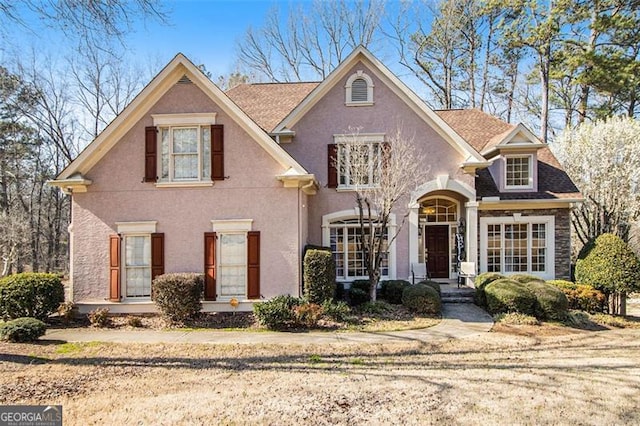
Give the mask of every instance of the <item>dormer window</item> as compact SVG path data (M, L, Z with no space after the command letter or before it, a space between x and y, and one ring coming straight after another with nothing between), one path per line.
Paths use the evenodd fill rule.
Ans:
M373 105L373 87L374 87L372 79L366 74L360 70L348 77L345 87L346 91L346 97L345 104L348 106L369 106Z
M533 155L510 155L505 157L505 189L533 189L533 175L532 171Z

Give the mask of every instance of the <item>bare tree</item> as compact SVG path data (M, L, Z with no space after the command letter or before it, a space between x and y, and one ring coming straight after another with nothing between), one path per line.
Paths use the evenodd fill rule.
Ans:
M316 0L308 11L300 6L292 8L283 23L278 9L272 9L263 27L258 29L249 28L238 46L239 61L259 76L263 76L272 81L300 81L306 79L323 79L358 45L371 46L379 28L380 19L383 14L384 4L383 0L359 0L353 3L343 0L328 2Z
M407 201L410 194L419 184L425 181L428 173L424 154L417 150L413 140L398 130L381 144L363 143L359 130L350 133L346 140L339 144L337 156L334 161L339 176L353 191L359 216L359 225L358 246L363 255L364 264L368 274L370 285L370 299L376 301L376 289L380 280L382 263L390 245L398 236L408 214L408 209L401 207L403 200ZM392 231L390 227L391 214L399 214L402 219Z

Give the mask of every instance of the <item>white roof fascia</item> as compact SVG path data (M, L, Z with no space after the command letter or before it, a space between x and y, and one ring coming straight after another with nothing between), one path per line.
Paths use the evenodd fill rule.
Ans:
M77 173L84 175L141 119L146 115L151 107L185 74L208 96L249 134L256 142L280 164L287 169L293 168L298 174L305 175L309 173L271 138L250 118L236 105L187 58L179 52L160 72L108 126L60 173L57 179L64 180Z

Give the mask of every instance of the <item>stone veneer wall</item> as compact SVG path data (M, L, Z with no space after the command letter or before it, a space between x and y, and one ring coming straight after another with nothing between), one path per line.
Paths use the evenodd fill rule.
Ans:
M478 210L478 230L480 230L479 221L481 217L496 217L511 216L515 213L519 213L523 216L555 216L555 273L556 279L564 279L569 280L571 273L571 238L570 211L567 207L560 209L551 209L503 210ZM478 259L480 259L480 253L478 253Z

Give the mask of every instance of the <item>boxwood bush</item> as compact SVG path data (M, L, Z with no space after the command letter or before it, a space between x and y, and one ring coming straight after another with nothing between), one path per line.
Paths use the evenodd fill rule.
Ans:
M553 285L537 280L532 280L522 284L533 293L536 299L536 318L543 320L557 320L561 321L566 319L568 315L568 307L569 303L567 298L563 291Z
M402 280L389 280L381 282L381 295L383 299L392 304L402 304L402 294L404 290L407 286L411 285L408 281Z
M485 287L492 282L506 277L498 273L492 272L487 272L478 275L475 279L474 283L476 291L474 295L474 301L477 305L482 307L486 307Z
M161 311L170 321L179 323L196 316L202 309L201 299L203 291L204 281L203 275L194 273L172 273L158 276L153 280L152 287L152 299L158 306Z
M415 284L404 289L402 299L402 304L410 310L417 313L435 315L441 312L441 297L433 287L423 284Z
M268 301L257 303L253 305L253 312L260 324L270 329L278 330L295 327L296 325L296 316L294 309L304 304L304 300L288 295L281 295L275 297Z
M535 294L522 284L506 278L493 281L484 287L484 291L486 298L486 307L489 313L493 315L502 313L517 312L528 315L535 316L537 303Z
M510 275L508 278L514 281L525 284L531 282L538 282L545 281L540 278L532 275L524 274L513 274L515 275Z
M336 292L335 269L335 264L332 253L326 250L311 249L306 252L304 259L304 293L307 300L312 303L321 304L333 298Z
M0 340L14 342L32 342L38 340L38 338L44 335L46 331L46 327L45 323L35 318L27 317L14 319L0 325Z
M368 290L364 290L361 288L352 286L348 291L349 299L351 306L359 306L367 302L370 302L370 295Z
M423 284L428 286L432 288L441 296L441 288L439 283L431 280L427 280L419 282L419 284Z
M50 315L55 312L64 300L64 287L59 276L55 274L39 273L21 273L5 277L0 280L0 316L4 319L13 319L23 317L30 317L44 320Z

